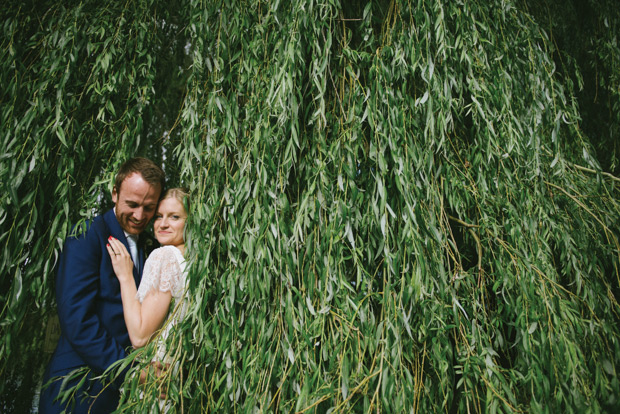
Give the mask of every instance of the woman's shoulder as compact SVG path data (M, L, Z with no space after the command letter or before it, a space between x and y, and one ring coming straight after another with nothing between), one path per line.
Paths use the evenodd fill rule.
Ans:
M166 245L160 247L153 250L148 257L148 259L155 259L164 260L168 258L173 258L179 261L179 255L182 261L182 255L179 250L175 247L170 245Z

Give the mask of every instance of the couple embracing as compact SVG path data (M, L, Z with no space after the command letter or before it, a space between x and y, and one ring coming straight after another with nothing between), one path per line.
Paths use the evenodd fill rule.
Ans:
M185 249L184 232L187 213L188 194L178 187L164 192L165 176L161 168L146 158L132 158L121 166L116 176L112 193L113 209L93 219L82 234L67 239L58 263L56 278L56 298L61 330L59 342L45 373L44 384L51 379L56 379L41 392L40 412L44 414L64 412L85 413L109 413L116 409L119 399L119 388L122 378L111 384L104 384L96 378L115 362L127 356L131 346L138 348L144 346L167 319L171 306L184 305L185 283ZM81 366L90 368L89 376L76 394L75 401L62 403L58 396L64 377ZM155 249L146 260L145 247L148 235L142 234L153 217L154 234L162 247ZM74 386L81 379L76 379L64 387ZM165 349L157 352L163 362Z

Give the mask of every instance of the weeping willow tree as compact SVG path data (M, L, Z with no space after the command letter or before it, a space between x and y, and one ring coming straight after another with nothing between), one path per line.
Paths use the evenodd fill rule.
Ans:
M70 228L108 205L109 182L117 166L130 155L141 154L162 161L171 180L191 187L192 200L188 232L190 313L166 341L176 367L140 386L136 376L127 376L119 412L137 412L164 391L176 412L612 412L619 407L620 209L617 170L620 88L618 35L619 13L609 1L591 17L600 26L585 59L561 46L568 37L571 9L560 15L549 2L419 0L363 2L313 1L169 2L146 0L126 3L16 4L2 10L0 203L2 392L36 388L23 368L35 373L44 363L45 321L54 314L53 267ZM146 366L153 345L132 353L119 367L138 361L133 370ZM602 106L610 115L595 129L583 116ZM604 91L605 100L595 101L586 86Z

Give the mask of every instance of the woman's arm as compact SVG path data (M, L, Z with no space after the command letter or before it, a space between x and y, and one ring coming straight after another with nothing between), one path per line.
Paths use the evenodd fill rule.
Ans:
M145 346L151 337L164 321L167 315L172 298L171 291L162 292L158 289L153 289L144 299L142 304L136 296L137 288L133 276L133 263L130 254L122 243L114 238L110 238L107 247L115 273L120 283L124 317L131 342L134 348L139 348Z

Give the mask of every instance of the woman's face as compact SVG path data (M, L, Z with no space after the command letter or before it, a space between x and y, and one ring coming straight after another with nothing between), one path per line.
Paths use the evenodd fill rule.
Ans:
M170 245L179 247L184 245L183 233L187 215L181 202L173 197L164 199L160 202L155 216L154 227L155 236L161 245Z

